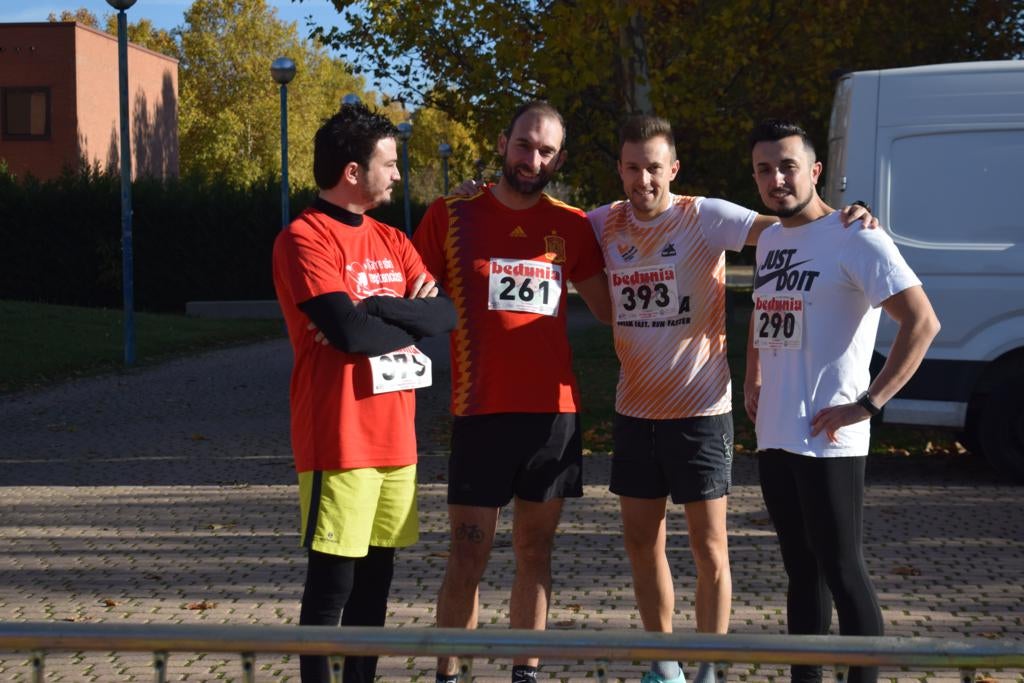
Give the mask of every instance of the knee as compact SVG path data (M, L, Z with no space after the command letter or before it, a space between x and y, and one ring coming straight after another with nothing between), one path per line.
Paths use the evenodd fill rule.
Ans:
M446 572L448 578L462 584L478 584L482 577L489 559L490 547L481 545L455 542L451 544Z
M691 536L690 546L698 572L708 575L720 576L729 572L728 542L724 533L719 535L711 535L698 539Z
M553 538L541 535L533 536L526 534L517 534L513 541L513 548L517 564L525 564L536 567L548 566L551 560L553 545Z

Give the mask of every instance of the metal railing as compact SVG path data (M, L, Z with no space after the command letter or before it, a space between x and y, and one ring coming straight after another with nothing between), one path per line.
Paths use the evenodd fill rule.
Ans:
M155 681L165 681L169 652L241 653L242 681L254 682L256 653L330 656L334 678L339 682L343 655L424 656L456 655L462 658L510 658L521 655L595 661L595 679L606 682L608 661L671 660L713 662L720 673L728 663L829 665L835 667L836 681L843 680L848 666L866 666L959 669L962 682L973 683L975 668L1024 668L1024 642L906 637L668 634L627 631L587 631L465 630L461 629L230 625L0 623L0 651L31 651L34 682L43 680L46 653L91 651L152 652ZM471 679L471 672L464 672L464 679Z

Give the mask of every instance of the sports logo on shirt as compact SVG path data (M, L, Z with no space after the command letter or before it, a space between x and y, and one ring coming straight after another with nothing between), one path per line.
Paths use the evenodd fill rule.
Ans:
M509 234L508 236L514 238L526 238L527 235L524 229L520 226L516 226Z
M565 239L552 230L552 234L545 236L545 257L554 263L559 264L564 263L566 259L566 254Z
M797 267L809 262L811 259L795 262L791 261L796 253L797 249L779 249L769 251L764 261L759 267L754 279L754 289L756 290L774 280L776 291L810 291L814 281L821 271L803 270L796 270Z
M628 262L634 259L638 252L637 248L634 245L618 243L616 247L620 257L624 261Z
M676 256L677 252L675 248L673 243L666 243L665 247L664 247L660 253L661 257L669 257Z

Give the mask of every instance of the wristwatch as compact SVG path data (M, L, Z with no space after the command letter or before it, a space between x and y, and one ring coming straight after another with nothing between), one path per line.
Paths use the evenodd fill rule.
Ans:
M865 409L873 417L877 415L881 412L881 408L874 403L870 394L868 391L865 391L857 398L856 403Z

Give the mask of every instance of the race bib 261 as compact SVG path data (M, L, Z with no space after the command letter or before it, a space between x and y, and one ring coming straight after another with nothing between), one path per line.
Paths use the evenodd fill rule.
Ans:
M488 309L532 313L551 316L557 315L562 291L562 265L540 261L493 258L489 261Z

